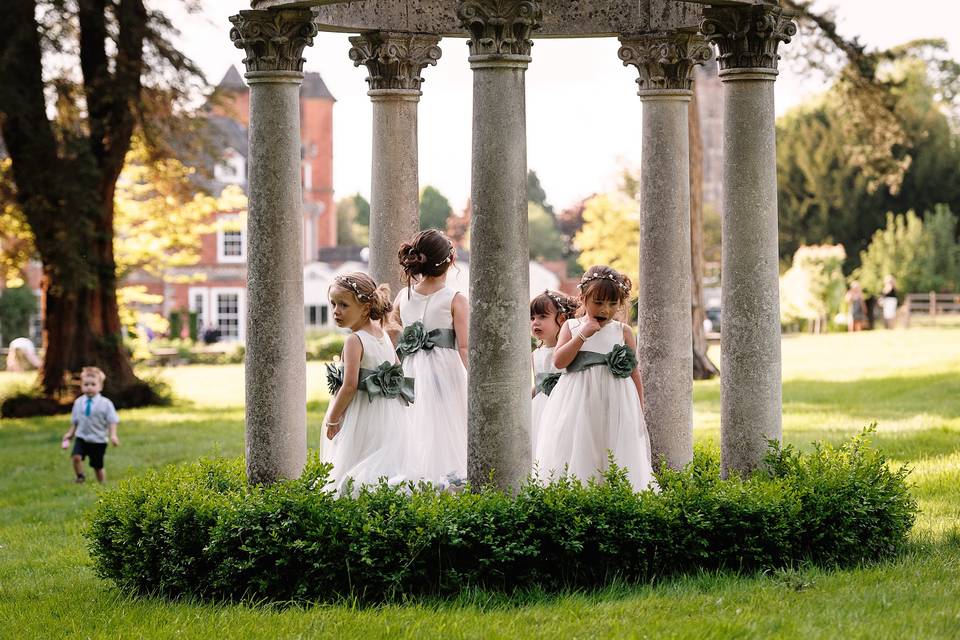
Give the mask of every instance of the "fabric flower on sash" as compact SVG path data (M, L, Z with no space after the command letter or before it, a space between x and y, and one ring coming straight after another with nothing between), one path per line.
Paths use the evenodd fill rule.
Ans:
M414 391L414 379L405 377L401 365L387 362L383 362L375 370L361 369L359 375L359 388L367 393L370 403L376 395L388 398L400 398L405 405L413 404L415 398Z
M536 375L536 385L535 387L536 393L543 393L549 397L563 373L559 372L552 372L550 373L542 373Z
M630 377L632 373L637 366L638 362L636 355L633 349L624 344L620 344L613 347L611 351L606 356L606 364L613 375L620 378L625 378Z
M454 331L449 329L434 329L428 332L421 321L416 321L405 327L397 345L396 352L401 359L421 350L430 351L437 347L444 348L456 348L456 340Z
M326 363L326 377L328 389L331 396L335 396L343 384L343 365L336 363Z

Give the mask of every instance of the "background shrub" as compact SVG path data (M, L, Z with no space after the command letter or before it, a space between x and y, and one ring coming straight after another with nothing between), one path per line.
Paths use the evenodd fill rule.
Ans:
M102 496L87 534L97 573L127 591L143 594L266 601L331 601L349 597L373 603L426 594L449 595L465 589L590 588L618 580L634 582L703 569L762 570L809 562L830 567L887 557L902 547L917 511L906 486L907 469L889 470L884 457L861 436L838 448L819 445L809 455L773 444L766 469L749 478L721 480L716 454L699 450L686 470L659 473L660 492L633 492L624 471L612 465L602 482L583 483L565 477L545 486L529 482L513 495L489 488L452 495L426 487L364 487L356 498L338 497L325 489L330 468L314 456L300 479L252 488L245 483L242 460L208 460L154 472L124 482Z

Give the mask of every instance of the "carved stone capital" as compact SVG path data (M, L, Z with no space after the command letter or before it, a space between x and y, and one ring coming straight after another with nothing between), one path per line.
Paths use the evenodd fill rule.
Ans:
M319 32L313 21L314 14L311 10L285 9L281 10L244 10L229 18L234 25L230 32L230 37L235 46L244 50L246 55L243 61L248 73L277 71L302 73L305 60L301 55L305 47L312 45L314 36Z
M542 17L540 3L535 0L460 0L455 11L462 26L469 31L471 38L467 41L471 56L510 57L521 57L529 61L532 44L531 33L541 27Z
M639 87L638 94L642 96L653 93L668 92L690 92L692 88L694 66L709 61L712 54L709 46L701 36L685 33L657 33L631 36L625 35L620 37L621 46L618 54L624 65L633 65L639 71L639 77L636 81Z
M371 32L362 35L348 38L352 46L348 54L355 66L366 65L369 74L366 80L371 91L384 91L419 92L421 83L425 80L419 74L428 65L435 65L441 56L441 50L438 45L440 36L389 32Z
M749 6L705 8L700 30L709 42L717 46L719 52L718 61L721 74L740 71L765 72L775 76L780 57L777 52L780 42L788 43L797 32L797 26L779 6L762 4Z

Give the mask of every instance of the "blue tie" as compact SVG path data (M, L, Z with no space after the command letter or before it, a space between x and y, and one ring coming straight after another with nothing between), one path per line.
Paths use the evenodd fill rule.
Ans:
M90 416L91 411L92 399L92 398L88 396L86 400L85 415L86 416Z

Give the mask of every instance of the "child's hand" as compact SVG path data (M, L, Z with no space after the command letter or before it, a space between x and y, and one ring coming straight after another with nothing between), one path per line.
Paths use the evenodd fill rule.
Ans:
M115 435L111 435L110 437L110 441L112 445L116 447L120 446L120 442L117 436Z
M596 318L588 315L583 323L579 328L581 335L585 338L589 338L600 330L600 325Z
M339 423L335 425L328 425L326 433L328 440L331 440L338 434L342 427Z
M69 448L71 439L69 436L64 436L61 443L61 449L65 449Z

